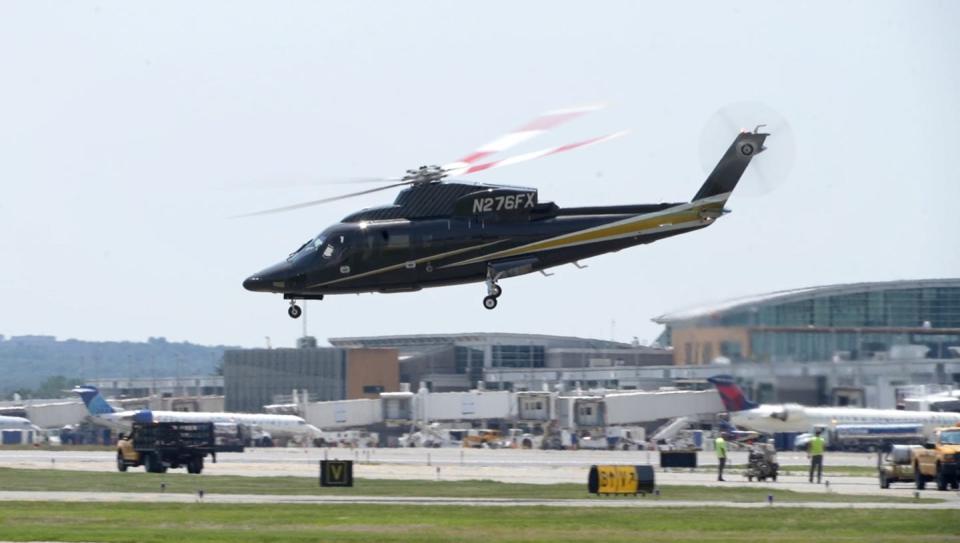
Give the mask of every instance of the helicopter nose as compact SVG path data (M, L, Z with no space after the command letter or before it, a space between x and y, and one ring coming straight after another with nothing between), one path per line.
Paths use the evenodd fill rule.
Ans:
M246 279L243 283L243 287L248 290L258 292L283 292L285 288L289 286L289 276L293 273L290 263L283 262L260 271Z
M247 290L255 292L262 290L267 284L261 277L255 275L250 277L243 281L243 287Z

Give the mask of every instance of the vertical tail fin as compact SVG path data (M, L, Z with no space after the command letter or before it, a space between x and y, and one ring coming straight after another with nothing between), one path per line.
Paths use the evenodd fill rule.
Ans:
M84 385L74 388L72 391L80 396L91 415L98 415L114 413L115 409L109 405L100 393L97 388L91 385Z
M740 132L692 200L696 201L732 192L752 159L755 155L765 150L763 143L770 134L754 132Z
M752 409L758 407L758 404L747 399L741 388L737 385L732 376L728 375L720 375L708 378L708 381L715 386L727 411L734 412Z

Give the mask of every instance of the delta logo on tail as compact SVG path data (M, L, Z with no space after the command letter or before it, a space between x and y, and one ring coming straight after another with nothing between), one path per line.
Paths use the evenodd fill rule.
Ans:
M720 375L706 379L715 386L727 411L732 412L742 411L757 408L758 404L747 399L743 392L730 375Z

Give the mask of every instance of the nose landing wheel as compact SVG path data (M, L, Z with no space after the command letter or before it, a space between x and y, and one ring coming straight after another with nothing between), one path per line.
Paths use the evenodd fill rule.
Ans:
M497 307L498 299L502 293L502 288L496 283L496 279L491 275L488 275L487 284L487 295L483 300L483 305L486 309L491 310Z
M299 318L302 314L302 309L297 305L295 301L291 301L288 310L288 314L291 318L295 319Z

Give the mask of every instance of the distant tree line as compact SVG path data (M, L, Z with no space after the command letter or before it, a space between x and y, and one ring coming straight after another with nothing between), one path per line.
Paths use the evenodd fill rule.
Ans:
M40 391L49 392L71 388L74 383L93 379L139 377L165 377L214 374L222 362L223 351L237 347L208 346L171 342L161 337L152 337L146 342L93 342L74 340L57 341L53 336L17 336L0 339L0 367L3 373L0 379L0 398L9 398L15 391L30 392L31 397L39 397ZM50 397L63 397L63 393L58 393Z

